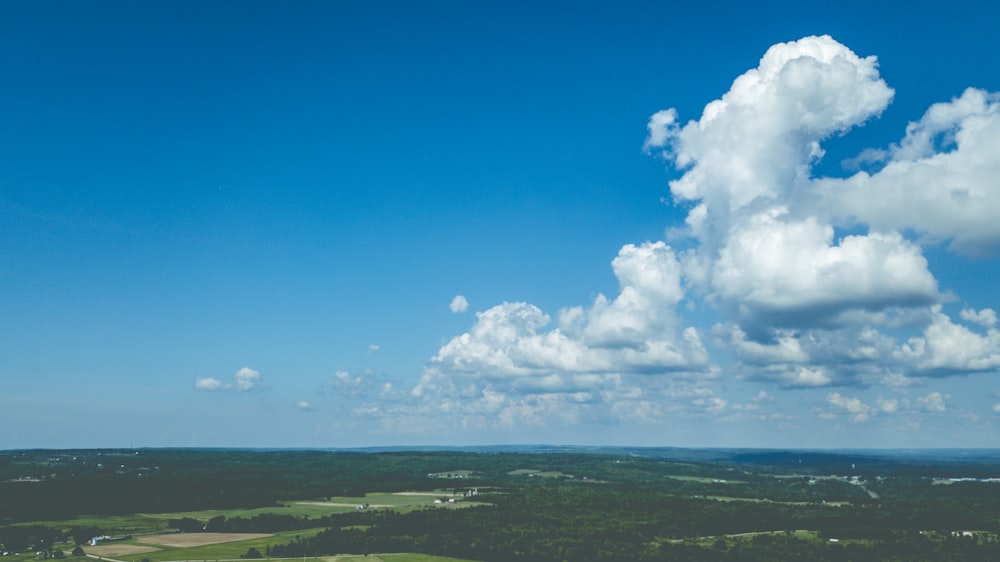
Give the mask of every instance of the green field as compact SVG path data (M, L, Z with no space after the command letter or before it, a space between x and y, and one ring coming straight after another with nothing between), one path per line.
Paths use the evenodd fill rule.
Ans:
M203 547L199 549L171 549L134 556L120 557L112 559L130 562L134 560L138 562L147 557L151 562L162 562L178 560L189 561L206 561L217 562L226 560L233 561L242 561L240 556L257 541L246 541L238 543L228 543L242 546L244 551L237 553L222 549L212 549L208 547ZM311 562L473 562L477 562L472 560L416 553L377 553L368 555L347 555L312 557L304 559ZM33 553L32 554L20 554L3 557L4 562L40 562L42 558ZM74 562L75 558L68 556L62 560L66 562ZM282 536L276 535L272 540L280 540ZM102 560L112 560L110 557ZM83 560L92 560L88 558Z
M325 513L339 513L355 510L358 506L367 505L369 509L385 509L389 508L401 512L405 512L428 507L469 507L480 503L468 500L462 496L462 491L444 490L439 489L434 491L384 493L386 492L371 492L362 497L331 497L320 501L300 502L293 502L293 507L301 507L326 508ZM452 504L446 504L434 503L439 499L454 499L456 503Z
M711 483L734 484L746 484L742 481L732 480L727 480L705 477L678 475L665 475L666 478L683 481L702 483Z
M477 471L467 470L452 470L443 472L429 473L428 478L454 479L459 479L475 477L480 475L481 473Z
M143 513L128 515L102 516L83 516L62 520L40 521L30 523L62 528L77 526L91 526L103 529L112 535L138 534L170 531L168 520L190 518L205 522L220 515L229 519L238 517L249 518L264 514L288 515L298 517L317 517L356 510L358 506L367 504L370 509L391 509L402 512L429 507L453 508L474 506L482 503L465 499L451 490L439 490L427 492L399 492L395 493L373 492L361 497L333 497L308 501L284 501L275 506L254 508L220 509L165 513ZM436 504L434 500L440 498L455 498L456 504ZM14 562L8 558L4 562Z
M116 545L154 546L156 551L133 554L102 556L104 560L130 562L205 561L238 560L252 547L263 553L268 546L296 542L316 535L325 528L278 532L266 537L189 547L170 547L144 541L144 536L171 531L168 521L186 518L207 521L217 517L249 519L262 514L276 514L307 518L354 511L363 505L367 509L390 509L401 513L431 507L451 509L478 505L482 502L468 501L458 492L440 489L433 491L407 492L374 492L361 496L339 496L310 501L284 501L275 506L247 509L218 509L165 513L145 513L109 516L81 516L70 519L34 522L48 526L67 529L77 526L99 527L113 536L134 535L129 541L115 541ZM439 561L460 560L417 554L379 554L381 555L325 557L319 559L327 562L357 560L384 560L398 562L419 562L432 559ZM32 552L3 557L3 562L36 562L42 559ZM73 548L71 543L57 546L67 552ZM450 504L446 500L454 498L456 503ZM64 560L71 562L75 558L68 556Z
M167 547L155 545L162 550L146 553L113 557L114 559L129 562L140 562L144 559L154 562L160 562L180 560L203 560L210 561L228 559L238 559L251 548L256 548L263 553L268 545L287 543L316 535L325 529L312 529L275 533L271 536L241 541L221 543L195 547ZM141 536L131 541L127 544L144 544Z
M373 554L366 556L349 555L341 556L329 556L320 559L326 562L433 562L476 562L462 558L449 558L446 556L433 556L425 554L399 553L397 554Z
M513 476L544 477L542 478L573 478L573 475L558 471L553 471L551 470L547 471L532 469L518 469L516 470L510 471L506 474Z
M533 454L404 453L380 454L305 452L143 450L145 465L161 467L157 479L122 471L90 471L80 463L60 470L51 451L21 451L0 457L0 473L45 478L40 483L0 482L0 549L17 551L0 562L38 562L59 558L67 562L166 562L241 562L250 549L267 558L329 562L370 560L429 561L437 553L463 560L507 560L620 562L624 560L817 560L1000 560L996 529L1000 516L1000 486L995 481L1000 461L956 461L927 467L925 459L877 465L866 457L823 454L820 466L800 467L803 452L766 452L765 461L782 461L788 468L721 463L685 466L632 453L626 458L571 453ZM857 459L876 467L855 476L840 475ZM96 460L102 452L75 451L66 458ZM66 556L78 540L89 559ZM411 552L424 554L357 556L367 552ZM88 547L90 536L118 537ZM99 510L107 516L73 516Z

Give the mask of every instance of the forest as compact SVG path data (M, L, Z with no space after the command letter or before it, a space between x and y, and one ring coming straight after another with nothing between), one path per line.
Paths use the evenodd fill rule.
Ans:
M256 542L227 542L234 558L304 558L342 554L413 553L477 561L775 560L1000 560L1000 458L995 451L803 451L522 448L365 451L184 449L0 451L0 548L17 562L85 554L96 536L135 546L134 553L103 557L124 562L158 562L172 559L168 548L147 546L162 533L250 534ZM221 549L203 559L220 559Z

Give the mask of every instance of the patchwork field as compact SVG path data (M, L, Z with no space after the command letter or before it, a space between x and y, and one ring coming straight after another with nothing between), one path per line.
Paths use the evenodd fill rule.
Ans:
M438 490L436 491L413 491L388 493L384 492L372 492L363 497L333 497L323 501L303 501L291 503L289 507L296 507L331 508L331 511L347 511L355 509L362 504L371 509L381 509L390 508L403 511L424 507L436 506L434 500L438 498L454 498L463 500L456 504L442 504L449 507L477 505L475 503L454 495L452 491Z
M159 551L159 548L152 546L145 546L137 544L116 543L93 546L88 546L86 550L87 554L103 557L112 557L133 555Z
M153 535L138 538L137 543L180 548L186 548L256 539L273 536L273 534L245 533L169 533L171 534ZM89 550L94 550L94 546Z
M181 560L196 561L237 560L247 552L249 548L256 548L262 552L271 544L282 544L313 536L324 529L316 528L294 531L279 532L271 534L255 533L175 533L139 536L129 542L134 545L151 549L139 554L124 553L116 556L100 554L92 547L84 546L84 551L89 555L105 556L125 562L140 562L146 558L151 562L164 562Z
M345 554L341 556L323 556L325 557L313 559L325 562L473 562L475 561L458 558L450 558L446 556L433 556L429 554L417 554L401 552L402 553L380 554L368 554L361 556L354 554Z

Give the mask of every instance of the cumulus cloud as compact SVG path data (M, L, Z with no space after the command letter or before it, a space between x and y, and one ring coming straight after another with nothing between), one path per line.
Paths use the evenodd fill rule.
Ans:
M397 390L395 381L370 369L366 369L359 374L353 375L345 370L339 370L328 378L326 387L334 392L338 398L347 400L355 404L363 404L370 400L397 399L402 393Z
M239 392L244 392L252 390L258 386L261 378L261 373L248 367L243 367L234 375L236 388Z
M727 93L706 106L700 119L680 126L660 112L651 118L647 146L663 146L665 157L686 172L669 185L675 200L697 202L687 219L691 234L700 244L685 256L688 277L723 311L742 322L777 329L843 321L852 311L875 311L894 306L928 305L940 300L936 282L919 247L891 229L838 237L832 218L814 213L811 167L823 154L820 142L877 116L891 100L893 92L878 75L875 57L861 58L826 35L775 45L768 50L758 66L736 79Z
M648 384L642 389L634 377L711 378L715 375L697 329L682 324L675 309L685 296L681 283L681 265L674 251L665 242L648 242L640 245L626 244L611 263L621 289L614 299L599 294L590 306L571 307L557 311L556 320L534 305L522 302L507 302L477 313L477 321L469 331L445 343L431 361L412 395L465 411L504 413L499 419L511 420L574 419L587 410L599 410L618 419L639 417L647 419L660 415L663 410L652 399L664 398ZM701 402L688 402L686 407L716 412L725 403L702 395Z
M878 407L882 412L891 413L895 413L899 408L899 401L895 399L887 399L879 398L876 402Z
M997 323L997 315L993 310L988 308L977 311L973 309L965 308L960 313L961 318L969 322L975 323L987 328L993 328Z
M245 392L260 388L261 384L261 373L248 367L243 367L234 374L234 382L230 383L211 377L197 379L194 386L197 390L213 392L234 389L240 392Z
M299 401L296 405L297 408L304 411L310 411L313 409L312 408L311 404L307 401Z
M956 321L943 312L950 296L941 290L924 253L926 245L946 241L953 250L984 255L1000 241L1000 158L1000 96L975 89L932 107L892 146L865 150L852 162L863 170L844 177L817 177L813 168L825 155L823 143L879 117L895 94L880 76L875 56L860 56L827 35L772 45L754 68L740 75L720 97L706 104L699 118L684 122L674 107L652 113L643 149L662 156L680 175L668 183L673 201L687 211L683 229L671 229L672 246L662 241L623 245L611 265L620 287L616 296L598 295L591 303L547 312L527 302L505 302L479 312L469 331L445 342L429 362L405 407L411 415L446 414L465 427L480 424L543 425L549 422L579 423L597 416L651 422L676 414L742 417L772 399L767 392L745 404L718 394L715 383L722 375L793 389L882 386L896 392L910 388L914 379L1000 369L1000 335L994 310L965 308ZM945 412L947 395L935 392L916 399L879 398L871 405L845 392L828 392L821 414L862 423L881 415ZM721 353L711 357L699 330L684 317L690 311L713 315L712 342ZM451 312L466 312L468 302L459 294L450 303Z
M452 300L449 306L451 312L457 314L466 312L468 309L468 302L466 298L462 295L456 295Z
M874 173L860 172L847 180L829 179L821 183L827 202L843 221L857 221L878 229L913 229L933 239L947 240L953 249L972 255L995 254L1000 240L1000 196L1000 160L996 156L996 147L1000 145L1000 95L971 88L950 101L933 105L920 120L909 124L904 138L889 150L882 169Z
M996 322L991 316L993 311L988 309L975 313L968 312L964 315L976 323L991 322L985 334L978 333L965 326L954 322L942 312L940 306L935 306L929 313L931 320L921 336L912 337L900 347L898 357L918 373L931 376L994 370L1000 368L1000 331L991 326Z
M875 409L859 400L861 399L843 396L838 393L832 393L827 395L827 403L839 411L847 414L853 423L862 423L870 420L876 411Z
M995 147L1000 145L1000 96L973 89L950 101L932 106L920 120L909 125L902 140L888 149L867 149L857 161L883 165L879 172L860 172L848 178L814 178L812 168L824 154L821 142L880 115L895 94L880 77L875 57L861 57L826 35L772 46L755 67L736 79L727 93L706 105L700 118L683 124L674 108L657 112L649 119L645 150L658 149L683 175L668 184L675 201L691 205L685 224L694 246L682 255L683 282L729 320L713 329L714 340L737 360L736 371L749 378L771 380L787 387L874 384L908 375L940 375L1000 368L995 313L990 309L962 311L961 318L987 329L984 335L956 323L940 311L944 300L920 245L943 238L960 251L983 253L999 241L1000 170ZM900 344L885 331L923 325L923 333Z
M517 379L523 384L564 385L572 375L638 373L663 373L703 369L708 358L695 328L681 326L674 310L683 295L679 280L679 264L671 249L663 242L624 246L612 264L621 285L620 294L613 301L600 294L589 308L575 307L559 311L557 324L536 306L526 303L503 303L477 314L477 321L470 331L447 342L431 361L438 371L495 380Z
M917 401L923 409L929 412L942 413L947 410L945 403L946 396L939 392L933 392L923 397L918 397Z
M377 353L380 349L380 346L377 344L373 344L368 347L368 353L371 354Z

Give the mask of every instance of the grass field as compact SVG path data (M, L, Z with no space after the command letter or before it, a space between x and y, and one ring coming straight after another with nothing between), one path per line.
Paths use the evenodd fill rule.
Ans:
M457 479L468 478L479 475L479 472L470 470L453 470L451 471L447 471L427 474L429 478Z
M392 509L399 512L404 512L431 507L442 508L454 508L471 507L482 503L464 499L461 495L456 495L449 491L439 491L432 492L407 492L385 493L370 493L363 497L332 497L322 501L296 502L295 506L307 506L326 509L326 513L338 513L356 510L358 506L365 505L369 509ZM457 503L434 503L439 498L455 499Z
M399 553L397 554L371 554L367 556L346 555L342 556L328 556L321 559L325 562L476 562L462 558L449 558L446 556L433 556L425 554Z
M282 502L276 506L256 508L211 510L154 514L138 514L144 517L154 520L162 520L177 519L188 517L200 520L207 520L217 516L223 516L227 518L241 517L250 518L263 514L272 514L289 515L299 517L317 517L346 511L350 509L335 509L328 505L317 505L306 502L296 502Z
M757 536L775 536L789 534L803 540L818 540L818 534L816 531L804 530L795 530L793 531L773 531L751 532L714 536L692 537L681 539L660 539L661 542L671 543L675 544L682 543L704 546L710 546L720 539L732 541L742 541L751 540Z
M129 562L140 562L145 559L152 562L191 561L217 562L238 560L252 547L264 552L268 545L284 543L316 534L323 529L313 529L306 531L300 531L262 535L214 533L182 533L174 535L156 535L107 546L119 548L120 554L105 554L96 552L100 547L85 548L85 552L118 561ZM305 559L326 562L353 562L382 560L386 562L472 562L458 559L411 553L388 553L364 556L356 555L330 556ZM193 537L198 544L211 540L216 542L188 547L172 547L171 544L184 544L192 541L186 540ZM155 545L154 550L126 552L126 547L143 548L140 542ZM33 562L34 558L30 558L19 562Z
M818 505L815 502L796 501L780 501L763 498L751 498L711 495L707 495L703 498L719 501L728 502L774 503L772 504L795 505ZM818 504L829 507L839 507L852 505L846 501L826 501Z
M264 514L278 514L299 517L316 517L353 511L361 505L367 505L369 509L390 509L401 512L431 507L442 508L458 508L479 505L480 502L468 501L450 490L369 493L362 497L332 497L314 501L287 501L275 506L249 509L229 509L166 513L144 513L122 516L81 516L69 520L37 522L52 527L93 526L115 536L133 534L133 539L95 546L82 546L88 555L124 562L153 562L238 560L252 547L264 552L267 546L288 543L315 535L324 529L318 528L269 534L231 533L171 533L168 522L172 519L192 518L201 521L207 521L217 516L250 518ZM381 554L383 555L327 557L320 559L328 562L358 560L382 560L398 562L420 562L433 557L415 554ZM33 553L3 558L3 562L34 562L39 559ZM456 503L434 503L438 498L456 498ZM445 558L432 558L437 561L449 561ZM73 545L65 545L68 552Z
M287 501L275 506L246 509L228 509L165 513L143 513L119 516L84 516L58 521L39 521L31 523L66 529L75 526L92 526L114 536L133 535L133 539L94 546L82 545L86 555L121 562L154 562L239 560L251 547L263 552L270 545L285 544L313 536L326 528L317 528L268 534L234 533L172 533L168 521L187 517L205 522L217 516L250 518L264 514L278 514L299 517L317 517L356 510L359 505L367 505L369 509L391 509L402 512L431 507L442 508L458 508L478 505L482 502L468 501L451 490L406 492L374 492L361 497L332 497L314 501ZM349 555L308 559L326 562L371 562L381 560L388 562L465 562L457 559L409 553L357 556ZM4 557L2 562L37 562L42 559L33 552ZM455 498L457 503L434 503L438 498ZM72 549L72 544L59 546L67 552ZM67 562L75 559L67 556Z
M573 478L573 475L557 471L541 471L533 469L519 469L508 472L507 474L513 476L545 477L546 478Z
M313 536L325 529L311 529L270 534L220 533L180 533L173 535L155 535L139 537L124 543L141 546L156 547L158 550L133 555L127 554L109 557L128 562L140 562L144 559L154 562L161 562L181 560L203 560L208 561L238 559L251 548L256 548L263 552L268 545L283 544L299 539ZM96 549L84 546L84 551L89 554Z
M679 475L666 475L667 478L684 481L703 483L712 483L735 484L746 484L742 481L732 480L726 480L714 478Z
M264 514L275 514L299 517L319 517L332 514L354 511L358 505L368 504L370 508L389 508L403 512L426 507L467 507L480 504L473 501L466 501L449 490L435 490L418 492L370 493L363 497L334 497L313 501L287 501L275 506L255 508L227 509L164 513L144 513L116 516L81 516L66 520L38 521L29 523L55 527L68 528L74 526L87 526L98 527L113 536L129 534L138 535L170 531L168 521L172 519L192 518L202 521L207 521L217 516L251 518ZM453 498L460 501L454 504L434 504L436 498Z

